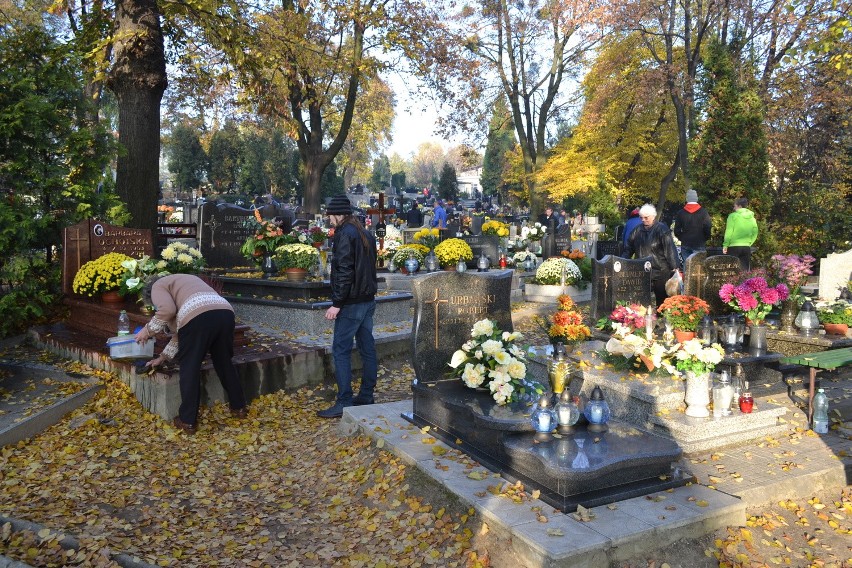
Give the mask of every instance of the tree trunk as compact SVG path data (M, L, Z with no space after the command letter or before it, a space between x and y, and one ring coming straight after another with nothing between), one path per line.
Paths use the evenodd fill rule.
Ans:
M107 79L107 86L116 96L119 108L119 142L127 151L118 155L116 189L131 215L130 227L155 230L157 222L156 208L159 188L160 129L160 102L167 83L163 38L160 22L160 15L156 0L119 0L116 5L116 35L114 64Z

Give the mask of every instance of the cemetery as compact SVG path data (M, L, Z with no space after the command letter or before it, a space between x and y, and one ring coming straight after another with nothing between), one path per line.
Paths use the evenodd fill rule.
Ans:
M739 4L603 4L590 11L571 3L247 3L195 7L129 0L117 3L6 4L0 12L0 516L0 568L81 567L661 568L852 567L852 166L848 117L852 108L848 5L836 2Z

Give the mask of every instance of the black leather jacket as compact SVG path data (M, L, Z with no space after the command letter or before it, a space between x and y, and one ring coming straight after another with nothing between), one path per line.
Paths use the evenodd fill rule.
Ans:
M331 268L331 298L333 306L338 308L345 305L365 302L373 300L378 290L376 272L376 247L375 240L368 232L362 231L368 243L365 248L359 229L351 223L346 223L336 228L332 243L333 253Z
M637 258L651 256L653 278L662 277L668 278L678 266L676 250L670 229L664 224L656 221L649 229L642 224L638 225L628 238L624 256L630 258L635 254Z

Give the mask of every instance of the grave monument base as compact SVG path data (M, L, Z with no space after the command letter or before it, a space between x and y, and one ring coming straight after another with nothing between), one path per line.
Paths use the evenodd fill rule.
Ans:
M537 440L529 419L530 403L517 403L505 406L497 405L489 393L475 391L464 386L460 379L413 385L413 414L402 416L420 427L430 426L430 432L452 446L457 446L481 463L511 481L520 480L529 488L541 490L541 500L566 513L575 511L578 505L593 507L687 484L690 479L672 475L672 464L680 458L681 450L675 442L640 430L622 422L610 422L606 433L588 433L584 426L577 427L575 432L543 441Z

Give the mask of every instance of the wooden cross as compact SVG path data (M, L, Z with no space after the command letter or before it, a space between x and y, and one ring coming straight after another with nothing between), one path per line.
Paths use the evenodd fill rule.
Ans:
M440 303L449 303L448 300L438 300L439 291L436 287L435 292L435 296L433 300L424 302L422 303L427 304L434 304L435 336L435 348L438 349L439 347L438 341L439 327L439 307Z
M214 216L213 218L205 224L210 227L211 233L211 248L216 248L215 241L215 231L217 227L218 229L219 224Z
M64 246L64 254L67 254L70 243L88 242L89 240L88 235L84 236L81 235L79 227L72 227L74 231L73 235L70 234L70 227L66 233L66 242ZM81 268L81 248L79 245L75 247L76 251L76 264L74 268L75 273ZM70 272L71 267L65 265L64 269L65 275ZM65 285L65 279L63 274L63 288ZM90 253L87 250L87 257ZM69 290L62 290L67 293Z
M384 214L393 214L396 212L395 208L384 208L385 198L385 193L380 191L378 201L378 208L373 208L367 209L366 213L370 215L379 215L379 223L384 225ZM384 235L379 236L379 248L384 249Z

